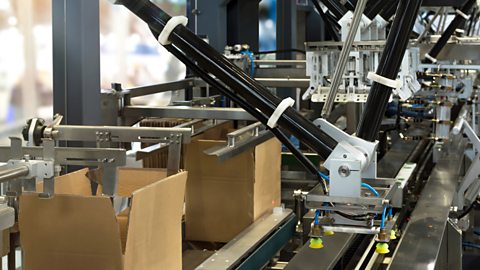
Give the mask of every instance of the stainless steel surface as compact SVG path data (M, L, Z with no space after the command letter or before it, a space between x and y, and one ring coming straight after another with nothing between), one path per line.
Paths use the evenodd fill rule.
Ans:
M181 164L180 165L181 159L182 136L181 134L177 134L172 140L170 144L169 145L168 153L167 168L167 174L168 176L173 175L179 172Z
M229 269L237 263L266 237L271 233L290 216L292 215L292 210L288 209L284 209L282 213L274 213L264 216L251 225L215 253L196 268L198 270L206 269L211 270L220 270Z
M263 84L264 86L269 87L287 87L304 88L308 87L310 82L310 79L304 78L255 78L255 80Z
M126 162L126 152L124 149L94 148L82 148L70 147L66 148L62 147L55 147L55 164L62 165L98 166L100 165L107 166L123 166ZM22 147L22 155L29 155L32 157L43 157L43 147ZM11 160L10 147L6 146L0 146L0 161L6 161Z
M462 139L462 142L453 142L443 155L433 170L429 179L414 210L411 215L410 220L406 228L395 252L389 269L434 269L439 257L439 251L446 228L449 212L459 175L465 147L465 143Z
M304 66L306 65L306 61L304 60L254 60L254 63L260 65L293 65L298 66L296 65Z
M450 43L446 44L443 50L439 54L436 58L440 61L445 60L451 60L453 59L457 61L466 60L471 60L476 61L480 60L480 56L478 52L480 45L479 41L466 42L457 40L457 43ZM433 45L434 44L428 44L422 43L424 44L420 44L420 54L424 55L429 52Z
M405 163L400 170L395 178L398 188L394 194L392 198L391 203L393 207L399 208L403 207L404 200L403 196L405 191L404 189L409 181L411 180L414 175L415 170L417 166L417 164L413 163Z
M444 64L438 63L440 64L421 64L419 65L419 69L446 69L465 70L480 70L480 65L470 65L454 64L456 65L450 64Z
M256 122L256 123L246 126L231 132L227 134L227 142L228 146L233 147L234 147L236 143L242 141L242 139L246 137L247 138L258 136L260 131L265 130L265 128L260 122Z
M342 47L344 44L344 42L336 41L321 41L317 42L306 42L305 45L308 51L309 50L320 50L327 49L327 47ZM375 50L379 50L379 47L385 46L386 41L384 40L376 40L374 41L354 41L352 45L352 47L359 47L366 48L370 47Z
M355 8L347 37L346 37L344 46L342 48L333 77L331 86L327 101L325 103L323 108L322 115L325 118L327 118L331 111L340 85L344 75L346 66L351 49L353 43L356 35L359 30L359 27L367 1L368 0L359 0Z
M220 161L224 161L230 158L242 153L247 150L256 146L274 137L272 133L267 130L260 132L257 136L253 136L245 140L236 143L232 146L227 145L223 146L216 146L208 149L204 151L205 154L210 155L214 155L218 157Z
M345 253L355 237L353 234L339 233L335 233L334 235L322 238L324 246L322 249L311 249L308 242L300 249L295 257L293 257L284 270L312 270L333 269L339 260Z
M356 213L363 213L366 211L372 213L381 213L383 210L383 206L385 202L391 200L398 187L396 183L386 188L382 187L373 186L378 192L380 196L378 197L371 196L371 197L366 196L366 193L370 191L362 187L362 197L351 197L331 196L323 195L323 191L321 185L318 185L307 194L305 206L311 209L334 210L350 211ZM338 204L333 207L324 205L325 202L330 203Z
M11 180L18 179L25 176L29 174L29 168L26 166L20 166L16 168L8 168L5 166L1 167L0 168L0 182L5 182Z
M53 133L54 139L59 140L77 141L124 142L145 142L149 143L168 142L171 136L175 136L177 134L181 134L185 142L189 142L192 132L190 128L171 128L149 127L128 127L106 126L77 126L73 125L65 126L60 125L55 127Z
M201 83L201 84L206 85L202 80L194 78L188 78L182 80L166 83L154 85L145 86L133 88L125 90L125 93L131 97L131 98L148 95L169 91L176 90L184 89L186 88L195 86Z
M209 119L232 120L256 120L255 118L242 109L238 108L216 108L208 107L210 108L188 107L183 106L165 107L130 106L126 106L123 112L125 117L133 117L137 118L144 117L152 117L175 118L200 119Z

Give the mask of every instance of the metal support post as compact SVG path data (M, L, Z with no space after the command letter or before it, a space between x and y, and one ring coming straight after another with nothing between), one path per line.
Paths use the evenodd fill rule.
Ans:
M53 67L54 113L65 115L64 124L83 124L92 125L99 124L100 112L100 52L99 29L99 0L93 0L71 1L67 0L52 0L53 53Z

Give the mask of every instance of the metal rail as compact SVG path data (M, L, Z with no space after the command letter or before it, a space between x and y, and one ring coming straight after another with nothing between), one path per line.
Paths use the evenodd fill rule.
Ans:
M368 0L360 0L357 4L354 12L349 33L348 34L338 60L337 68L335 70L328 98L324 106L322 115L327 119L333 107L335 99L337 93L344 74L347 62L352 46L353 42L358 31L359 27L363 14L367 1Z
M26 166L21 166L14 168L9 168L5 166L1 167L0 168L0 183L20 178L28 175L29 173L29 168Z

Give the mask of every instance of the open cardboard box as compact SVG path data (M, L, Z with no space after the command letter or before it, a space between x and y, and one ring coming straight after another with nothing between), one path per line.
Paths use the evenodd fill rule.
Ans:
M97 269L107 270L112 269L182 269L182 249L181 224L187 173L183 172L167 177L165 170L155 169L119 169L119 186L118 195L130 199L129 207L116 217L110 198L99 196L92 196L90 180L86 176L87 168L79 171L55 178L55 197L47 199L41 198L36 194L23 194L20 199L19 220L21 243L24 254L24 266L26 270L39 269L64 270Z
M186 240L197 241L216 242L227 243L261 216L280 204L281 145L279 141L274 138L267 141L242 153L222 162L215 156L208 156L204 151L215 146L226 145L225 136L231 129L231 123L227 123L194 138L190 144L186 145L186 150L184 154L185 169L189 172L186 195L185 228Z

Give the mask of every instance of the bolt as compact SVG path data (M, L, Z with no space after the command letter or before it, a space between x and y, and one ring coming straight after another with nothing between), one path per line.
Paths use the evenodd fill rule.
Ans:
M348 177L350 174L350 170L348 166L344 165L343 165L339 167L338 172L340 176L344 177Z

